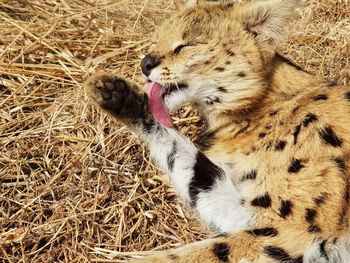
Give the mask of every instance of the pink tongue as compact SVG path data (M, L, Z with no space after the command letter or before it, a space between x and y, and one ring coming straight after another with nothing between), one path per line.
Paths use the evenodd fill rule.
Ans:
M162 92L162 86L159 84L155 82L151 82L147 87L146 92L149 98L150 106L151 108L151 112L155 120L162 125L169 128L173 126L173 124L167 108L166 108L163 100L161 90Z

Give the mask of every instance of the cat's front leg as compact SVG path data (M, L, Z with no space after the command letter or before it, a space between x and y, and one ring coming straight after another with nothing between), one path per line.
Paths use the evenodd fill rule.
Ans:
M214 227L220 232L228 231L245 226L249 215L248 211L240 205L240 196L229 177L220 166L214 163L202 152L186 137L173 128L166 128L159 124L154 120L150 111L150 107L148 97L140 88L121 77L104 73L96 75L89 80L87 86L91 97L99 106L116 119L121 121L138 134L145 142L149 147L151 155L155 161L168 175L181 199L198 211L203 220Z
M212 163L205 164L201 164L205 158L198 151L194 144L187 138L174 129L163 127L154 120L150 111L149 101L147 95L136 85L119 76L106 73L97 73L87 81L87 89L90 96L95 103L116 120L121 121L125 124L132 130L136 132L139 137L143 139L150 149L151 155L155 161L170 177L178 193L182 199L188 203L194 203L196 198L197 192L202 188L208 188L208 182L204 183L204 179L208 181L204 173L202 182L198 181L198 184L193 182L196 166L213 166L212 170L219 174L222 171Z

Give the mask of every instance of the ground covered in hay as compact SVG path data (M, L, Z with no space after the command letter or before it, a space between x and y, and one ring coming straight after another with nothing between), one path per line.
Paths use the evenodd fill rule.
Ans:
M121 262L136 251L167 248L200 239L210 235L188 211L178 204L174 193L161 173L151 164L146 150L141 142L124 127L110 121L106 116L89 105L84 88L84 80L94 72L101 69L117 72L141 83L139 66L140 58L148 49L152 30L165 18L173 12L174 5L166 0L40 0L2 0L0 4L0 224L0 262ZM291 40L280 50L290 58L317 75L346 84L350 83L350 4L343 0L311 0L291 33ZM186 107L174 117L185 133L193 137L200 120Z

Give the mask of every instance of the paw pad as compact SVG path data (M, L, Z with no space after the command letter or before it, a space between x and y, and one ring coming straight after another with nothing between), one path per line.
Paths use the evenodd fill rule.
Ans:
M118 113L122 108L123 102L130 92L126 81L116 76L112 76L103 74L102 75L98 75L93 79L91 83L95 100L97 100L102 107L115 113Z

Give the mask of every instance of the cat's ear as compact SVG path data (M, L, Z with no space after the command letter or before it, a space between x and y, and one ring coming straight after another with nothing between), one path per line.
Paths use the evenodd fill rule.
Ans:
M241 18L246 30L256 37L257 41L263 44L266 43L275 46L284 40L287 34L288 26L295 16L296 14L296 9L302 5L300 0L266 0L264 1L259 1L246 4L244 6L240 13Z

